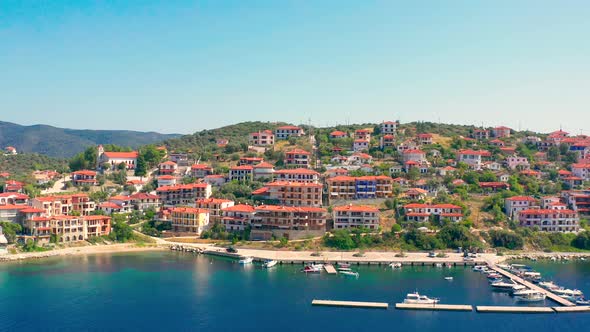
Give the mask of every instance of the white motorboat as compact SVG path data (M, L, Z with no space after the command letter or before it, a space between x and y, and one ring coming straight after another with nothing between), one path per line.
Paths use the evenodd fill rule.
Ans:
M583 295L582 291L575 289L574 290L568 289L564 289L560 288L562 289L555 289L551 291L560 296L563 295L573 297L578 297L583 296Z
M453 277L449 277L451 276L443 278L448 281L453 281Z
M491 286L496 289L512 291L518 291L527 288L523 286L518 284L511 280L509 281L511 282L506 282L502 280L502 281L491 282Z
M590 300L586 300L582 297L583 298L578 298L575 303L577 304L575 305L579 305L584 306L590 305Z
M510 265L502 264L497 264L497 268L498 267L504 270L510 270L511 266L510 268Z
M478 265L474 266L472 270L478 272L484 272L488 270L486 266L484 265Z
M435 266L439 268L442 268L443 266L443 264L441 263L436 263Z
M396 263L391 263L390 262L389 267L393 269L398 269L402 267L402 264L398 262L394 262Z
M277 265L277 261L273 260L270 260L266 261L263 265L264 268L271 268Z
M551 281L546 281L548 282L540 282L539 285L540 286L551 291L560 289L560 287Z
M244 265L251 264L253 261L253 257L245 257L243 258L238 261L240 265L241 264Z
M515 295L516 300L522 302L537 302L544 301L546 297L544 293L532 290L525 290L523 291L518 291L519 295Z
M433 304L433 305L439 302L439 299L433 298L429 298L428 296L422 295L421 295L417 292L413 293L407 294L406 299L404 299L404 303L411 304Z
M354 271L348 270L344 270L346 271L339 271L339 273L345 276L349 276L358 278L359 277L359 273Z

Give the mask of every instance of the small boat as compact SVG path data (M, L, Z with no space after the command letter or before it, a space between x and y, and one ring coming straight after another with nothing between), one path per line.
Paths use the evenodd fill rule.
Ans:
M524 289L524 286L519 285L513 281L511 279L510 282L506 282L502 280L502 281L495 282L491 283L491 286L496 289L512 291L515 291Z
M497 273L491 273L487 275L487 278L490 279L501 279L502 277L503 276Z
M510 269L510 265L502 264L497 264L497 268L498 267L504 270L508 270Z
M402 264L398 262L394 263L390 263L389 266L389 267L393 269L397 269L402 267Z
M439 268L442 268L443 266L443 264L441 263L436 263L435 266Z
M350 268L350 264L344 263L338 263L338 266L344 268Z
M576 299L575 303L577 304L575 305L590 305L590 300L586 300L582 297L581 297L577 299Z
M440 299L432 298L427 297L429 296L421 295L417 292L413 293L407 294L406 299L404 299L404 303L411 304L436 304L440 301L438 300Z
M477 265L473 267L472 270L478 272L483 272L487 271L487 267L484 265Z
M244 265L251 264L253 261L253 257L245 257L241 259L237 262L240 264Z
M571 302L577 301L576 300L576 298L574 296L568 295L560 295L558 296Z
M273 260L270 260L266 261L263 265L264 268L271 268L275 266L276 264L277 266L277 261Z
M321 268L319 268L313 265L308 265L307 267L306 265L302 271L302 272L307 273L319 273L321 272Z
M586 258L585 257L581 257L580 260L582 261L586 261Z
M516 300L522 302L537 302L544 301L546 297L544 293L532 290L527 290L525 291L521 291L520 290L519 295L515 295Z
M343 268L338 268L339 273L340 272L343 272L352 271L352 269L348 267L341 267Z
M583 295L582 291L575 289L574 290L568 289L556 289L551 291L555 293L558 295L564 295L574 297L578 297L583 296Z
M444 277L445 280L449 281L453 281L453 277L449 277L451 276L447 277Z
M354 271L340 271L339 273L345 276L349 276L358 278L359 277L359 273Z
M551 291L560 289L560 287L551 281L546 281L548 282L540 282L539 285L540 286Z

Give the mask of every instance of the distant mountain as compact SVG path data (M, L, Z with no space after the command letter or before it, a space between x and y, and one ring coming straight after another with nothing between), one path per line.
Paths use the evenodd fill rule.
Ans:
M24 126L12 123L0 121L0 150L7 146L12 146L16 148L18 152L31 153L38 153L53 157L69 158L77 153L82 151L89 146L100 144L113 144L126 147L136 148L143 145L157 143L181 136L178 134L162 134L154 132L143 132L120 130L85 130L67 129L44 125L40 125Z

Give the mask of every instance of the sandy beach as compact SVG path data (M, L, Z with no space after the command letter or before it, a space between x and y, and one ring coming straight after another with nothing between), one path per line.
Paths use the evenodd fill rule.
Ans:
M137 244L131 243L125 243L123 244L99 245L92 245L81 247L74 247L41 252L37 252L13 254L9 254L0 256L0 262L48 258L48 257L82 255L88 255L110 253L142 252L149 251L166 250L166 248L161 246L151 245L138 246Z

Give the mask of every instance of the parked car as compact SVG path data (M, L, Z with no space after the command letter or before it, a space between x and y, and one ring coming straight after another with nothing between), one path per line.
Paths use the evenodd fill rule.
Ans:
M226 252L231 253L235 253L239 252L235 248L231 246L227 248L226 251Z
M434 252L429 252L428 257L430 258L434 258L436 257L436 253L433 251Z

